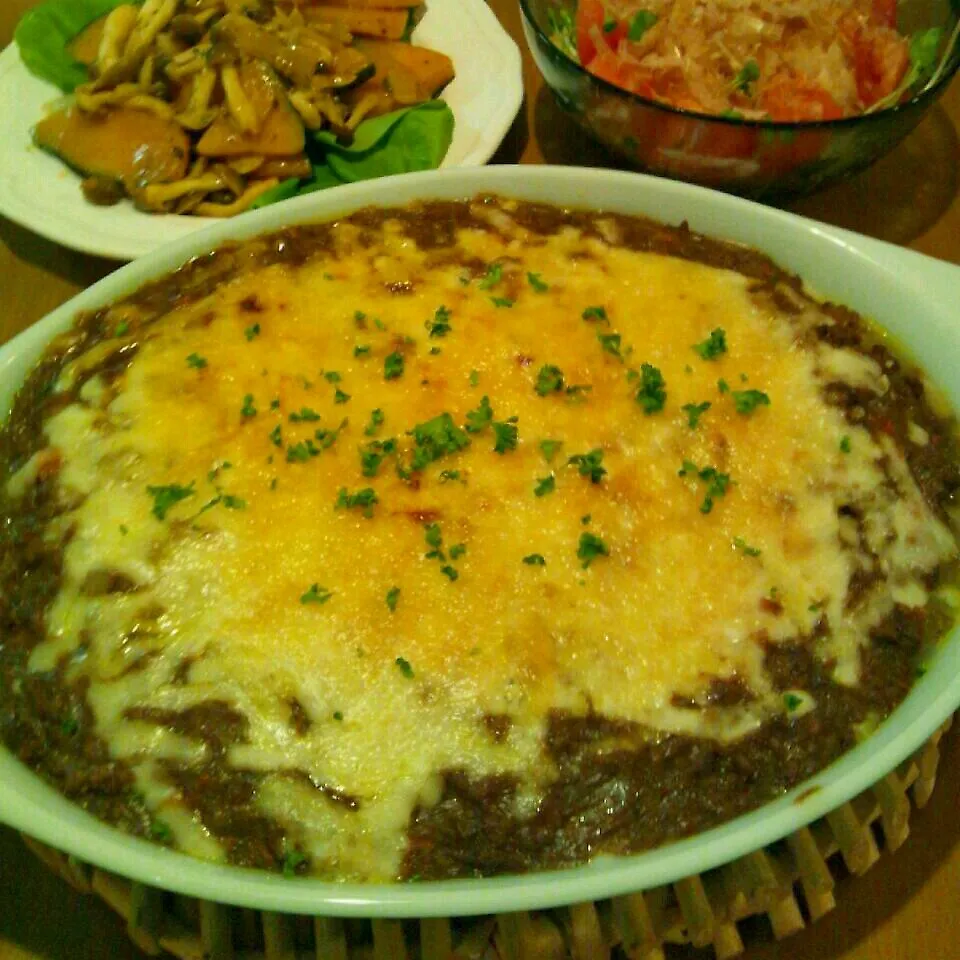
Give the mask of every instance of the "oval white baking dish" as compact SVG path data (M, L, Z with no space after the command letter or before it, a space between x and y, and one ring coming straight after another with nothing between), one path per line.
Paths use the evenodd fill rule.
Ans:
M450 199L490 193L569 206L647 215L674 225L685 219L694 230L755 247L802 276L814 292L876 319L932 377L955 410L960 409L960 268L725 195L665 180L604 170L515 166L433 172L364 183L314 195L219 224L176 242L117 271L0 348L0 404L4 410L49 340L70 324L77 313L109 303L217 245L302 222L330 219L369 205L393 206L419 199ZM463 916L540 908L603 898L664 884L720 865L785 836L862 792L914 752L960 704L960 630L955 630L941 644L911 694L874 736L793 792L723 826L657 850L625 858L601 858L584 867L512 877L410 884L356 885L303 880L201 862L124 835L81 811L0 749L0 821L83 860L126 877L185 894L258 909L336 916L389 917Z

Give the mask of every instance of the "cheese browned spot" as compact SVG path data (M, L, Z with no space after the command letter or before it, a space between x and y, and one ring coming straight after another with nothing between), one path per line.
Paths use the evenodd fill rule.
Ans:
M7 484L7 496L21 498L51 462L60 506L45 535L62 546L62 575L26 668L37 675L63 665L71 683L85 677L95 732L132 771L146 807L184 851L216 860L230 856L222 837L189 805L173 770L215 766L256 780L252 806L326 877L387 880L400 874L411 816L441 799L447 770L474 780L509 775L517 819L534 810L557 776L544 745L552 716L593 717L729 744L791 710L767 669L768 646L805 641L838 684L857 686L863 647L896 607L923 608L934 572L957 552L953 534L922 495L896 443L829 401L829 386L882 397L889 379L876 358L815 334L831 318L793 289L769 297L744 273L622 245L617 219L533 234L506 202L461 213L444 251L417 242L398 219L365 215L330 228L330 248L248 269L66 362L56 383L66 402L43 423L43 443ZM130 362L102 372L112 352L133 344ZM725 349L699 349L719 330ZM247 336L254 302L259 334Z

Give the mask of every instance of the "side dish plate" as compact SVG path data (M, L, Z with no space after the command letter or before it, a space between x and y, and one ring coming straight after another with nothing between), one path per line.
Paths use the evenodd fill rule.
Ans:
M960 408L960 334L954 294L960 275L959 269L738 199L673 182L617 172L573 169L506 167L419 174L360 184L306 197L213 226L201 234L182 239L108 277L0 349L0 401L4 409L50 339L69 325L78 312L110 303L217 245L303 222L331 219L367 206L396 206L420 199L458 199L488 193L567 206L645 215L674 225L686 219L693 230L761 249L784 267L801 275L815 294L840 302L878 321L930 376L955 411ZM919 747L960 704L960 630L955 630L938 647L908 698L869 740L808 782L773 803L718 828L649 853L623 858L602 858L576 869L491 879L372 886L301 880L202 863L126 836L98 822L54 792L5 752L0 750L0 820L44 842L115 873L178 892L261 909L346 916L397 917L482 914L556 906L650 888L715 867L783 837L868 788Z
M44 113L44 108L60 96L60 91L29 73L14 42L0 54L0 99L5 106L7 136L0 140L0 213L45 237L78 251L128 261L209 225L206 218L140 213L128 202L111 207L97 207L86 201L79 188L80 178L56 158L33 146L31 130ZM453 61L457 76L441 94L455 115L454 137L442 167L470 167L485 164L496 150L519 110L523 93L519 51L483 0L428 0L426 13L414 33L414 42L447 54Z

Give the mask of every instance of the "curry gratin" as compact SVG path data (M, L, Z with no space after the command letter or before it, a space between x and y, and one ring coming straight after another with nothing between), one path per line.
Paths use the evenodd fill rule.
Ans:
M603 852L632 852L701 830L780 795L865 737L910 689L922 650L950 626L956 544L949 519L959 478L953 423L934 412L920 374L901 365L879 333L845 308L815 302L795 279L758 254L641 220L484 198L354 214L336 223L298 227L211 253L117 304L85 316L53 345L19 396L2 440L0 731L8 747L70 797L122 828L205 858L333 878L376 879L481 875L570 864Z

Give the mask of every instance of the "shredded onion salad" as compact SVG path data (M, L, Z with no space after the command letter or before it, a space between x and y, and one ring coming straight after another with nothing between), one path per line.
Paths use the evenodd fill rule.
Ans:
M550 17L554 41L591 73L636 94L684 109L732 117L783 122L822 121L854 116L894 104L933 67L943 32L936 28L907 37L896 30L897 0L642 0L579 0L574 17L558 10Z

